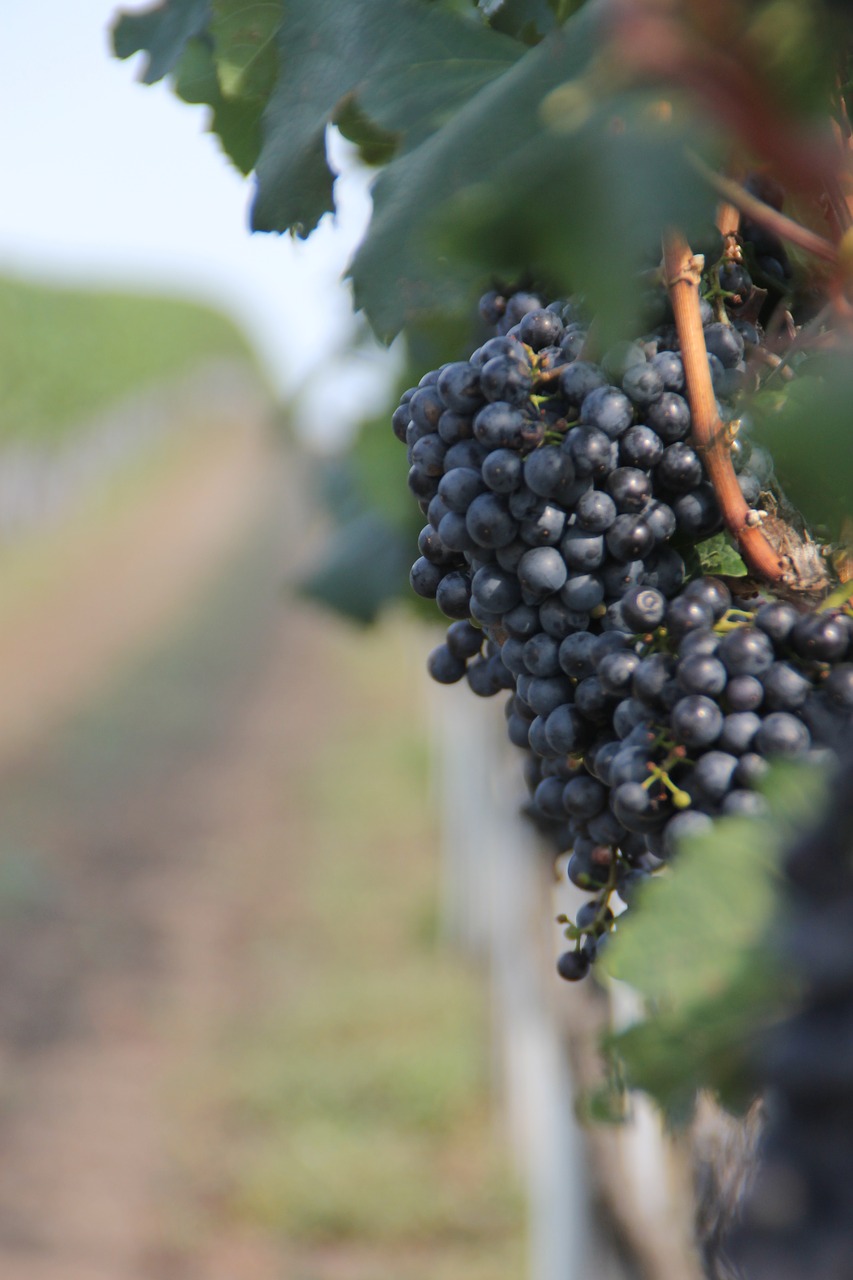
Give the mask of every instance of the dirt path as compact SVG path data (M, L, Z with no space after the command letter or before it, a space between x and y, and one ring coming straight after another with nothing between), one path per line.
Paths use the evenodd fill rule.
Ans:
M453 1209L443 1239L291 1240L228 1207L218 1165L242 1139L213 1103L216 1134L205 1131L206 1104L228 1029L282 1007L269 997L271 981L300 992L304 967L318 963L318 915L330 912L325 885L305 909L316 841L305 771L341 770L362 744L361 732L387 703L408 728L418 715L417 683L394 652L395 682L379 661L364 688L348 658L354 632L284 595L283 584L304 552L306 487L297 461L248 436L171 467L159 487L155 522L144 500L124 506L95 562L96 536L52 578L52 609L35 592L19 630L0 641L0 1276L7 1280L460 1280L503 1280L520 1275L520 1233L479 1154L495 1128L482 1089L472 1077L473 1104L438 1163L457 1203L480 1195L480 1226L460 1229ZM379 861L358 867L346 847L327 850L326 872L354 887L338 891L336 912L393 862L408 898L391 897L359 927L392 935L413 907L422 912L436 834L425 823L419 838L408 806L380 835ZM365 733L367 806L377 812L408 800L371 765L369 733ZM31 667L60 650L51 678L34 680ZM346 808L335 840L359 843ZM431 953L421 954L416 978L441 967ZM447 972L447 995L464 987L464 975ZM129 578L137 589L120 609L119 589ZM342 756L338 735L345 721L351 734ZM428 1010L425 1035L432 1038L438 1018ZM471 1003L462 1025L473 1029L477 1005ZM407 1177L421 1199L417 1163ZM433 1107L433 1081L419 1085ZM338 990L334 965L324 991ZM279 938L276 964L265 949Z
M64 528L4 554L0 562L0 766L64 718L75 705L102 686L110 671L198 595L228 548L251 518L268 487L268 446L265 423L256 414L246 420L212 423L207 430L181 433L149 458L141 476L135 470L104 503Z

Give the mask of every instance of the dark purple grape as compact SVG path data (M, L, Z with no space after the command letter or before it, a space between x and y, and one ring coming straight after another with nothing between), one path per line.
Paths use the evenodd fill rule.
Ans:
M479 373L480 388L482 388L484 397L493 403L524 404L533 390L533 375L528 366L522 364L513 356L507 355L494 357L485 363Z
M508 494L517 489L521 483L523 474L522 460L518 453L511 449L502 448L491 451L482 462L481 471L484 482L494 492Z
M550 676L559 674L561 667L559 656L560 643L553 637L543 632L539 632L523 644L523 661L529 673L534 676Z
M435 564L446 566L457 562L457 555L444 546L436 529L429 524L420 531L418 538L418 548L423 556Z
M438 425L438 434L448 447L473 437L473 427L472 418L466 415L449 410L446 410L441 416Z
M449 618L462 620L467 619L469 615L471 586L469 576L456 570L445 575L438 585L435 598L439 608Z
M593 674L595 668L592 655L595 647L596 638L588 632L580 632L564 637L559 648L559 665L566 674L579 680Z
M566 522L566 513L563 507L555 502L549 502L545 499L541 499L539 508L533 515L521 521L519 528L519 535L523 541L533 547L557 545L562 537Z
M571 429L564 438L563 447L571 456L577 476L600 479L609 474L615 464L613 443L605 433L593 427L579 426Z
M719 644L717 652L730 676L750 675L759 676L771 666L775 657L772 643L764 632L750 626L739 627L725 635Z
M652 482L647 472L634 467L618 467L607 477L607 489L620 513L638 513L644 509L652 494Z
M445 575L446 570L422 556L417 559L412 566L409 577L410 584L415 593L424 598L434 599L439 585Z
M481 697L492 697L504 689L512 688L512 676L504 666L498 654L488 658L475 660L468 665L465 673L468 684L473 693Z
M527 695L525 699L537 716L548 717L559 707L569 702L572 695L572 685L563 675L549 677L532 677L527 687Z
M444 469L445 473L461 467L468 468L479 471L483 461L488 455L486 448L479 442L470 438L459 441L448 447L444 459Z
M650 552L655 544L655 537L649 525L644 520L642 515L622 514L617 517L613 524L604 536L608 550L616 560L623 561L642 559Z
M687 747L707 747L716 741L720 734L723 726L723 715L718 705L709 698L701 695L688 695L677 702L671 710L671 725L675 737Z
M762 682L764 689L764 701L767 708L772 711L791 711L802 707L812 690L811 682L787 662L778 661L773 663L762 675Z
M565 785L562 796L564 808L571 816L587 820L595 817L605 809L609 791L599 782L586 773L581 773L569 780Z
M726 687L725 700L728 709L733 712L739 712L756 711L763 701L764 693L764 688L760 680L753 676L739 676L730 678Z
M575 512L576 526L588 532L595 533L603 533L610 527L616 518L617 512L616 504L610 495L599 490L590 490L581 497L577 504Z
M579 407L587 395L593 390L607 385L607 381L605 376L598 366L584 361L576 360L560 375L560 390L564 398L570 405Z
M480 384L480 372L468 362L452 362L444 366L439 373L437 384L438 391L447 408L462 415L472 413L483 404L485 397Z
M414 496L420 500L428 501L436 494L439 482L437 476L429 474L418 467L413 465L410 469L407 476L407 485Z
M437 429L439 420L446 407L436 387L432 385L425 385L415 391L408 404L410 418L420 429L434 433Z
M731 593L726 585L719 578L703 577L689 583L685 589L684 593L688 598L698 600L707 606L711 611L715 621L719 620L731 606Z
M537 352L546 347L559 342L563 332L563 323L559 316L545 309L528 311L520 321L519 335L522 342Z
M666 693L674 687L673 679L675 667L675 659L672 655L664 653L655 653L647 656L641 660L634 673L632 683L632 695L648 706L654 708L667 705Z
M652 358L650 364L660 375L664 384L665 392L679 392L683 390L685 384L683 364L681 356L674 351L661 351Z
M698 600L692 600L682 595L671 601L667 609L665 623L668 632L672 638L676 642L689 631L701 629L706 631L711 629L714 620L710 608Z
M683 584L685 573L685 565L681 557L673 548L666 546L658 546L655 552L647 558L645 572L643 576L643 583L660 591L668 598L673 597ZM654 515L648 511L643 514L643 519L651 528Z
M716 699L725 688L727 680L726 668L716 657L696 653L682 658L678 663L676 671L676 679L681 688L687 693L704 695Z
M684 493L695 488L703 479L704 472L701 461L693 449L686 442L678 441L664 448L661 459L655 470L655 480L673 493Z
M539 630L539 617L537 608L524 604L519 604L503 616L503 626L511 637L524 640L529 638Z
M498 547L506 545L514 539L518 531L518 527L510 515L504 496L486 492L475 497L468 508L465 521L468 532L476 544L481 547Z
M728 714L724 717L722 730L717 745L719 749L735 755L741 755L751 749L755 737L761 725L761 720L755 713L746 711Z
M792 629L790 636L790 643L797 654L803 658L814 661L835 663L845 659L850 642L850 633L844 621L830 613L819 613L801 616Z
M499 292L493 290L486 293L480 298L478 306L479 313L483 321L490 326L497 325L504 315L506 307L506 298Z
M477 495L484 492L486 487L479 471L469 467L459 466L443 475L438 485L438 492L449 510L463 516Z
M605 590L602 580L597 574L570 574L560 590L560 600L569 610L580 613L589 613L604 602Z
M640 656L631 650L622 650L607 654L598 662L597 675L606 693L623 697L630 696L633 676L641 661Z
M502 614L513 609L521 600L521 590L518 579L515 575L495 566L488 565L478 569L472 578L472 594L483 608Z
M623 618L630 629L638 633L643 633L654 630L663 620L666 610L666 599L660 591L650 587L634 586L625 592L620 601Z
M473 550L476 544L468 531L465 516L461 514L448 510L439 522L438 531L441 541L453 552L464 552Z
M619 440L619 461L625 466L639 468L649 472L660 460L664 451L663 442L657 433L646 425L638 425L630 428Z
M590 961L588 957L583 951L567 951L561 954L557 962L557 971L560 977L567 981L577 981L583 979L589 971Z
M466 672L466 663L450 651L445 643L432 650L427 659L427 669L431 677L439 683L446 684L455 683L462 679Z
M519 323L527 313L541 309L542 304L541 300L538 295L525 291L519 291L508 297L504 318L504 322L510 327Z
M404 443L407 441L407 429L411 416L407 404L400 404L392 416L392 428L397 439Z
M477 413L473 422L473 430L475 438L491 449L503 447L521 447L526 422L521 412L511 404L504 401L498 401L486 406Z
M562 756L578 751L587 744L591 735L590 728L576 708L570 704L563 704L548 715L545 726L545 736L552 748Z
M742 335L731 325L727 323L717 322L707 326L704 330L706 349L717 357L725 369L731 369L742 359L744 348L744 341Z
M795 625L801 616L798 610L791 605L781 601L773 601L759 607L754 618L755 625L768 635L775 646L780 649L785 645Z
M769 758L774 756L793 757L803 754L811 746L811 737L805 724L797 717L785 711L779 711L768 715L762 722L755 739L756 749L763 755Z
M569 570L588 571L601 567L605 558L604 536L591 534L584 530L572 526L564 534L560 542L560 552Z
M829 672L823 687L828 700L834 705L847 712L853 711L853 663L846 663L838 666Z
M640 410L644 410L655 401L659 400L665 389L664 380L659 370L649 363L639 363L627 369L622 378L622 390Z
M448 627L445 640L447 647L454 656L463 660L476 656L481 650L484 638L482 630L473 626L466 620L460 620L454 622Z
M563 788L564 784L562 778L551 776L543 779L536 787L533 798L534 803L546 816L554 818L562 818L564 814L562 799Z
M600 430L612 440L616 440L631 426L633 419L633 406L627 396L617 388L612 386L601 386L589 392L581 406L581 423Z
M562 496L575 479L575 472L571 455L556 445L549 445L538 448L526 458L524 465L524 481L529 489L547 499L562 500Z
M691 418L689 406L686 400L676 392L667 391L649 407L645 414L645 423L654 430L666 445L685 439L690 432Z
M522 557L518 567L518 578L522 589L531 600L543 600L548 595L559 590L567 579L568 571L564 560L557 548L545 546L533 548Z
M570 609L556 596L551 596L542 603L539 609L540 624L547 633L561 640L574 631L585 630L589 625L589 615L579 613Z
M618 701L618 697L605 692L599 679L593 675L580 680L575 690L574 706L592 724L604 726L610 723L614 707Z
M600 576L603 583L607 598L611 600L619 600L631 589L643 583L645 566L642 560L629 561L624 563L613 560L608 560L600 571ZM632 629L623 618L622 630L631 631Z
M696 763L691 778L691 784L695 785L713 803L719 803L732 787L732 779L739 762L736 756L720 750L711 750L702 755Z

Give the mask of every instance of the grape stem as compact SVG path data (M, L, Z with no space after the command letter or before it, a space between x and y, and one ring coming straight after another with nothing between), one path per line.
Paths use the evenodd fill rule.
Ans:
M760 578L769 582L781 582L787 567L763 534L741 492L731 459L727 432L718 414L702 327L699 292L701 267L680 231L673 229L664 238L664 269L671 300L679 339L692 418L692 443L704 462L719 503L725 525L736 541L747 565Z

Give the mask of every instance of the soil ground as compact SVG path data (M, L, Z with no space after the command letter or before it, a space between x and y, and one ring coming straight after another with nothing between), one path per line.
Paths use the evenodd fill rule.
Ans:
M402 623L378 642L294 601L284 589L303 546L302 479L258 431L181 449L128 501L40 556L51 571L4 607L0 658L0 1277L17 1280L494 1280L523 1274L522 1226L489 1098L481 990L476 976L435 944L436 830L425 779L419 653Z

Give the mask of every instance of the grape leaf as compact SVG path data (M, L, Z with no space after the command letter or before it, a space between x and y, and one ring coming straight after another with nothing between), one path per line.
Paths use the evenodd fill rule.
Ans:
M683 1119L698 1088L718 1090L731 1104L746 1102L752 1085L748 1058L756 1036L780 1010L787 994L788 974L778 962L769 937L769 925L778 909L780 863L800 824L817 811L825 796L825 781L816 768L795 763L775 764L762 787L770 809L766 819L726 818L716 821L713 831L683 840L672 873L653 880L639 896L639 910L628 915L602 954L601 969L612 977L627 981L648 1001L647 1019L610 1039L626 1067L629 1083L652 1094L673 1119Z
M732 577L742 577L748 574L747 566L729 537L723 532L696 544L695 549L700 564L702 573L709 575L722 575Z
M189 103L210 105L212 109L211 129L218 135L226 153L242 173L248 174L254 166L261 145L260 114L255 104L250 101L225 99L220 89L213 49L210 40L198 38L189 41L181 58L174 71L174 90L181 99Z
M767 395L757 398L754 411L756 437L771 453L781 486L812 527L825 526L833 538L839 538L844 517L853 514L850 479L853 450L851 446L850 408L853 403L853 372L831 360L824 365L823 378L806 374L789 383L784 395Z
M444 127L385 168L374 187L374 214L368 234L350 267L357 300L377 332L389 338L421 311L463 307L483 273L516 277L522 264L558 288L574 288L586 293L606 336L629 327L638 305L631 283L645 252L647 265L658 263L664 221L676 221L689 231L707 220L710 201L684 157L682 128L647 118L644 99L603 100L589 69L598 34L594 15L583 10L561 31L545 39L467 101ZM704 141L692 136L693 148L703 149Z
M479 7L494 29L521 39L528 44L535 44L556 26L558 21L552 4L547 0L479 0Z
M212 0L213 10L210 32L214 43L218 82L224 98L257 102L261 109L266 103L275 84L278 63L276 45L276 37L283 18L281 3L248 3L244 0Z
M161 79L176 67L186 49L188 42L206 31L210 20L210 0L170 0L159 7L139 13L121 13L113 29L113 48L118 57L124 59L144 50L149 55L142 77L144 83L151 84Z
M406 583L410 558L409 543L396 528L375 512L363 512L337 529L327 548L322 562L299 582L299 593L343 614L353 620L366 624L374 622L384 604L402 594Z
M263 149L257 165L258 189L252 212L252 229L308 233L333 205L332 176L325 158L325 129L354 96L363 112L389 134L400 135L408 147L437 127L486 81L501 72L523 48L515 41L436 8L404 0L350 0L344 7L335 0L290 0L279 35L279 77L265 116Z

